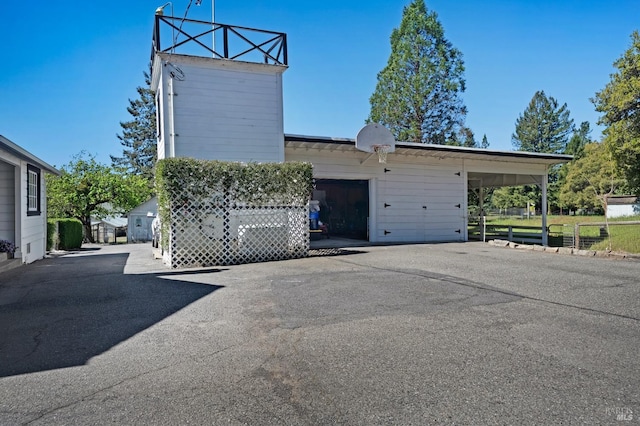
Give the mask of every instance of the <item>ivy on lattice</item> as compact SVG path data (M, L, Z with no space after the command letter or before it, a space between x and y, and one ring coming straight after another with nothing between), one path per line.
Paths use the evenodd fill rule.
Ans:
M305 217L304 210L313 187L312 167L310 163L293 162L287 163L268 163L264 164L198 160L187 158L171 158L158 161L156 172L156 186L161 224L162 247L168 248L170 244L180 253L189 253L190 247L199 253L195 256L200 264L207 263L207 255L202 245L208 246L210 240L217 239L211 231L207 237L207 223L217 223L218 232L222 222L225 229L222 235L223 247L227 251L232 239L241 240L247 228L248 218L243 216L244 230L239 235L237 229L229 230L230 222L240 207L257 217L265 213L263 208L294 209L287 213L288 217ZM252 261L257 256L245 243L244 252L235 260L224 254L225 263ZM289 229L290 234L307 235L306 220L287 221L302 229ZM266 224L258 222L253 222L252 227L273 228L274 224ZM212 263L221 257L213 252L208 258ZM271 255L262 249L259 258L267 258ZM185 225L189 230L190 238L185 238ZM213 217L227 217L221 222L217 222ZM295 248L295 257L300 257L300 250ZM178 260L177 264L186 265L188 261ZM274 249L273 253L279 253L276 258L282 258L282 254ZM200 245L196 244L188 240L198 240ZM304 237L296 237L299 242ZM210 248L217 246L211 242ZM260 238L271 238L266 235Z

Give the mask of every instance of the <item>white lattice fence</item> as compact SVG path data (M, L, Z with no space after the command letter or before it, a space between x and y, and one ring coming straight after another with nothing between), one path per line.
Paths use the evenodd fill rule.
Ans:
M201 203L197 205L189 204L171 211L168 262L174 268L236 264L307 257L309 247L308 206L233 206L226 209L223 204L210 203Z

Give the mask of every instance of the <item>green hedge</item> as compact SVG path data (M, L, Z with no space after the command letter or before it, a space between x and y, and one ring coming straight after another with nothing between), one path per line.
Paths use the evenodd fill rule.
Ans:
M51 250L55 248L57 240L56 227L57 219L47 219L47 233L46 250Z
M57 223L58 229L57 240L59 249L66 250L77 249L81 247L83 236L83 227L81 222L76 219L47 219L47 249L50 250L55 247L56 237L55 231Z
M158 205L162 228L162 246L166 247L170 214L171 209L170 204L195 206L203 202L227 202L255 205L306 205L313 188L313 168L309 162L263 163L246 163L211 160L202 160L181 157L162 159L156 165L156 190L158 197Z

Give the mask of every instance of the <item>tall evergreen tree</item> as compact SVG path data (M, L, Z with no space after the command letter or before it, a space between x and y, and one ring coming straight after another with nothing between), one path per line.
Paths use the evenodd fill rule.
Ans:
M481 143L480 148L487 149L488 149L489 145L489 143L486 134L484 134Z
M547 97L544 91L537 91L522 115L516 120L516 129L512 137L512 143L515 149L523 151L546 153L564 153L569 137L575 127L566 103L560 106L557 100L552 97Z
M377 76L377 86L370 99L371 109L367 122L377 122L389 128L396 139L401 141L442 144L451 143L463 125L466 114L466 109L460 96L465 91L464 64L461 53L444 37L444 30L435 12L427 10L424 0L414 0L404 8L400 27L393 30L391 37L391 53L386 66Z
M640 195L640 34L637 30L631 34L631 45L628 49L614 64L618 71L610 76L610 81L602 91L598 92L593 100L597 111L604 114L597 123L606 126L604 132L604 144L612 154L618 165L623 171L632 190Z
M123 147L123 153L122 157L111 156L112 165L123 168L130 173L141 176L152 183L154 175L154 168L157 157L156 122L155 95L150 86L150 75L145 71L145 86L136 88L140 98L133 100L129 99L127 110L133 119L126 122L119 122L123 133L117 136Z
M570 117L570 112L566 104L560 105L557 100L552 97L547 97L544 91L537 91L523 113L517 118L515 132L512 136L512 143L515 149L523 151L543 153L553 153L560 154L565 153L569 138L574 129L574 121ZM558 206L559 178L560 167L554 167L549 172L548 207ZM523 189L530 200L534 200L537 206L541 206L541 190L539 186L528 186Z
M582 122L578 129L576 129L566 146L565 154L573 155L575 160L579 158L583 155L585 145L591 143L590 136L591 131L589 122L585 121L586 122Z
M475 139L475 135L471 129L467 127L463 127L461 131L462 139L462 146L467 147L475 148L479 146L478 145Z

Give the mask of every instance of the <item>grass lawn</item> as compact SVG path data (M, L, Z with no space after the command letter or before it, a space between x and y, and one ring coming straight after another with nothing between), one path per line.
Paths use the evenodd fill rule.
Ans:
M616 222L633 221L640 221L640 216L609 219L610 227L611 250L616 251L622 251L630 253L640 253L640 224L630 225L615 225ZM573 231L575 224L596 223L605 223L605 216L569 216L551 215L547 217L547 223L550 227L550 236L557 235L561 235L564 229L565 234ZM541 227L542 218L539 216L528 219L524 219L517 217L509 217L487 216L487 225L504 225L506 228L498 228L498 230L506 230L508 226L512 226L514 231L517 232L519 226L532 227ZM590 238L599 239L600 235L600 226L580 226L580 238ZM594 250L604 250L608 249L610 239L606 238L589 247Z

